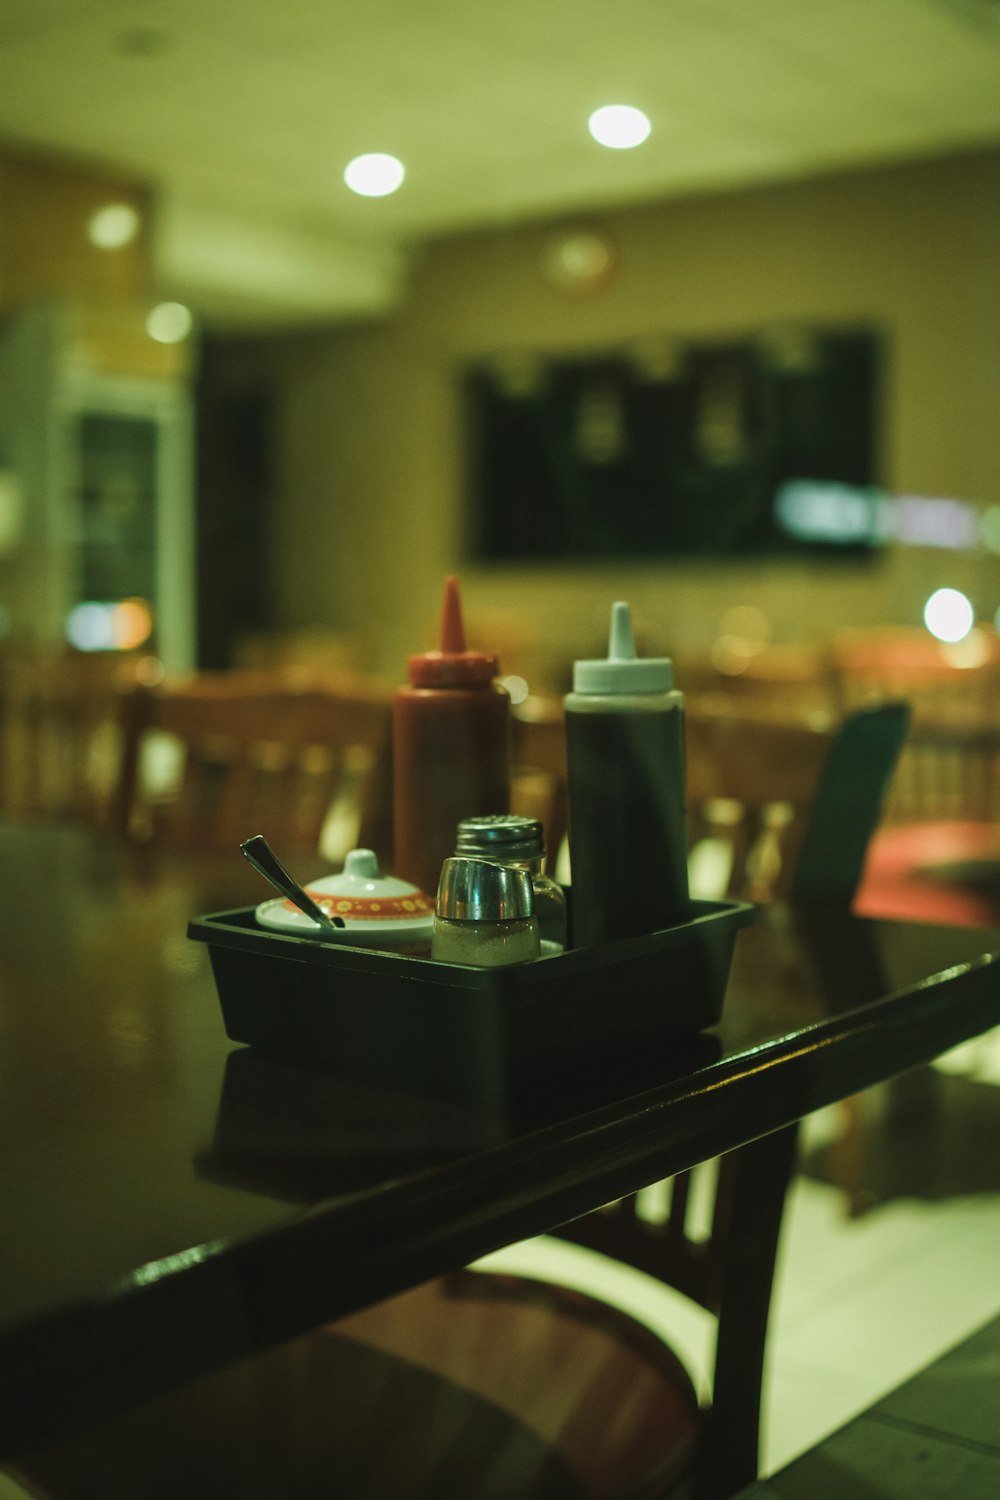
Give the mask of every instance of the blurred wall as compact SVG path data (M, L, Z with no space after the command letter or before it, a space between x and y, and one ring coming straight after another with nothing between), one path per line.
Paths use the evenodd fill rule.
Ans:
M387 321L241 348L235 366L242 378L266 378L275 400L275 501L268 524L269 590L278 626L361 628L371 646L371 666L398 678L408 652L428 647L444 572L459 569L469 616L517 645L519 635L546 643L558 660L594 649L601 639L611 598L631 598L650 645L679 652L709 645L724 610L739 602L766 610L777 641L811 640L845 624L919 622L923 599L941 583L964 588L987 619L1000 604L1000 562L994 557L910 548L895 550L874 566L750 562L725 566L652 563L488 569L463 562L461 551L464 494L458 376L468 359L507 348L580 352L662 331L697 337L744 335L774 321L877 325L886 337L881 479L890 491L1000 502L1000 450L996 406L1000 379L1000 152L994 151L780 186L657 204L583 220L610 235L618 251L617 274L603 290L585 297L557 289L541 272L552 234L579 222L514 226L444 240L423 251L404 309Z
M86 596L95 577L114 581L116 593L151 593L156 619L155 646L173 666L188 666L192 657L190 424L187 395L194 357L191 339L167 344L149 336L146 318L158 299L151 259L155 231L153 190L146 184L94 165L0 144L0 638L62 643L69 610ZM114 233L98 228L109 209L127 221ZM154 590L143 561L152 552ZM139 452L154 454L145 470Z

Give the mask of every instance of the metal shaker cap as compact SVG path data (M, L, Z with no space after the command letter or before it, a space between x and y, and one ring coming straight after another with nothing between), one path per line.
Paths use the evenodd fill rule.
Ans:
M526 918L534 915L534 897L530 873L526 870L479 859L457 856L444 860L437 894L436 913L441 918L462 921L508 921Z
M493 814L465 818L457 825L456 852L461 855L500 860L540 858L544 856L545 848L542 823L539 819L517 814Z

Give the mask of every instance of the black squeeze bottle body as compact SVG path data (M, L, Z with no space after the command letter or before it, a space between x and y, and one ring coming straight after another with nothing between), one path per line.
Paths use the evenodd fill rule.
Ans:
M683 922L690 917L687 866L684 695L673 687L672 662L667 658L636 658L629 605L618 601L612 606L608 659L575 663L573 691L565 697L568 774L573 947L584 947L645 934Z

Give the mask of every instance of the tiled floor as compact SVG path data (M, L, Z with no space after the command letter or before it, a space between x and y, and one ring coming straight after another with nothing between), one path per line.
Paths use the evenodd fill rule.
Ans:
M846 1219L838 1191L800 1176L791 1194L772 1317L772 1339L764 1426L763 1467L772 1472L848 1420L1000 1310L1000 1193L929 1201L907 1198L881 1204L857 1220Z
M987 1170L979 1191L965 1190L976 1174L968 1172L953 1197L947 1179L960 1182L943 1159L944 1180L925 1179L928 1196L894 1192L891 1151L878 1157L878 1201L858 1219L847 1216L841 1191L809 1175L797 1175L790 1194L773 1305L762 1451L763 1473L773 1472L819 1441L1000 1310L1000 1179ZM490 1258L513 1269L557 1273L620 1304L662 1331L695 1368L705 1371L710 1337L707 1319L667 1290L640 1275L602 1267L585 1251L541 1239ZM1000 1078L1000 1042L995 1039L945 1061L949 1074ZM923 1151L912 1113L898 1122L878 1126L880 1137L892 1137L901 1162ZM838 1121L834 1112L811 1117L804 1127L804 1160L822 1159L822 1144ZM999 1157L1000 1131L984 1144L990 1165ZM990 1101L1000 1112L1000 1090L990 1087ZM878 1120L878 1100L869 1103Z

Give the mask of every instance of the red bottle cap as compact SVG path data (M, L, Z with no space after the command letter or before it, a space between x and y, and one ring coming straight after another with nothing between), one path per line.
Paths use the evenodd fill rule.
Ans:
M415 687L463 687L487 684L499 673L499 661L495 655L467 650L457 578L450 574L445 581L441 620L440 649L409 657L408 676L410 684Z

